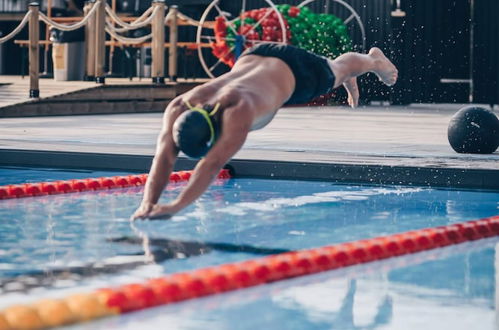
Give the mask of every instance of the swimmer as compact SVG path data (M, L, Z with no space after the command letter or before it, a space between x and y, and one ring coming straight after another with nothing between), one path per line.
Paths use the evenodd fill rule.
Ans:
M158 137L156 151L145 187L142 202L131 218L140 219L169 218L187 206L204 193L221 169L243 145L250 131L263 128L270 122L280 107L289 104L304 104L343 85L348 93L348 104L353 107L358 106L359 92L357 84L357 77L368 72L374 72L382 82L389 86L396 83L398 75L397 69L379 48L372 48L368 54L346 53L333 60L322 57L293 46L267 43L256 46L245 51L238 60L230 72L199 86L176 98L167 106L163 119L163 127ZM158 200L167 183L180 150L192 158L202 158L198 163L187 185L175 200L167 204L158 204Z

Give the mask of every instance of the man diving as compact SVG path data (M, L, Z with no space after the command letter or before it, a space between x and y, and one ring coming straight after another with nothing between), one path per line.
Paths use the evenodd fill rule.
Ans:
M389 86L396 83L398 75L397 69L379 48L372 48L368 54L346 53L333 60L328 59L293 46L267 43L256 46L243 53L230 72L193 89L173 100L166 109L163 119L163 127L158 137L156 151L151 169L144 190L143 200L131 219L168 218L183 209L203 194L220 170L243 145L250 131L262 128L270 122L280 107L287 104L302 104L343 85L348 93L348 104L353 107L357 106L359 97L357 77L368 72L374 72L382 82ZM175 200L167 204L158 204L158 200L167 183L180 150L192 158L202 158L197 164L187 185Z

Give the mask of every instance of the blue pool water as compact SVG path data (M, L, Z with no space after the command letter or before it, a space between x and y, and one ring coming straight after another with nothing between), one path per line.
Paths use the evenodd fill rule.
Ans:
M365 329L406 329L410 330L473 329L496 329L497 310L495 306L496 286L494 264L498 254L497 240L489 240L420 254L333 271L234 292L152 309L92 323L92 329L134 329L148 327L152 329L166 327L173 329ZM87 328L79 325L68 328L75 330Z
M499 192L443 190L416 187L341 185L324 182L306 182L274 180L234 179L217 182L195 203L168 221L150 221L130 223L128 219L140 202L142 190L137 188L0 201L0 307L48 296L60 296L71 292L135 281L168 273L259 257L270 253L314 247L481 218L499 214ZM454 313L481 323L480 329L493 328L495 287L495 238L446 250L446 254L397 258L388 263L374 263L364 268L351 268L347 273L331 272L282 283L128 315L98 323L103 328L133 328L139 325L153 329L165 322L183 328L249 329L258 326L266 328L315 329L331 328L348 329L381 327L396 329L406 321L416 326L425 319L413 313L442 314L442 321ZM117 175L122 173L71 172L29 170L30 182L62 179ZM27 179L25 170L3 169L0 173L0 184L20 183ZM161 201L165 202L174 198L185 184L173 184L164 192Z

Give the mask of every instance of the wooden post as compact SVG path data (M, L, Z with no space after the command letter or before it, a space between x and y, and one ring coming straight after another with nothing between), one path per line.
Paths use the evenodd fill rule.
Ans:
M38 98L40 94L39 89L39 4L35 2L29 4L29 10L31 11L31 15L29 21L29 65L30 85L29 98Z
M96 64L95 55L95 21L96 23L95 15L91 16L85 26L85 56L86 60L85 71L85 78L87 81L91 81L95 80L95 62ZM86 16L91 8L95 4L95 0L86 1L84 9L84 16Z
M170 43L169 52L169 69L168 71L170 80L174 82L177 80L178 66L178 44L177 46L178 38L178 6L173 5L170 10L172 14L172 20L170 24L170 30L169 39Z
M154 0L153 5L155 8L159 8L152 22L152 62L151 75L153 83L160 84L164 84L164 75L165 77L164 68L164 58L165 27L164 21L165 17L165 4L164 0Z
M46 43L44 46L44 68L43 75L48 75L48 60L50 43ZM48 0L47 3L47 16L50 20L52 17L52 0ZM50 28L46 25L45 32L45 40L48 41L50 37Z
M109 49L108 66L108 74L111 75L112 75L113 71L113 63L115 48L114 42L115 40L111 35L110 38L111 44ZM112 0L112 4L111 5L112 11L116 13L117 12L116 7L117 7L116 0ZM113 27L115 26L114 21L111 20L111 24Z
M105 15L106 17L105 8L106 0L97 0L97 4L98 6L95 19L95 82L105 84L105 73L104 69L105 65L105 54L106 48L105 43L106 39L105 24Z

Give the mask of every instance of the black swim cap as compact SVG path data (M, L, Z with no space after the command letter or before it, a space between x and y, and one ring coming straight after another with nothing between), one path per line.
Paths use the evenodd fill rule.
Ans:
M216 124L212 118L209 112L204 109L190 107L191 109L181 114L176 120L173 126L173 139L178 149L179 149L190 158L198 159L206 155L215 142L218 135L219 130ZM218 105L212 112L215 113L218 109Z

